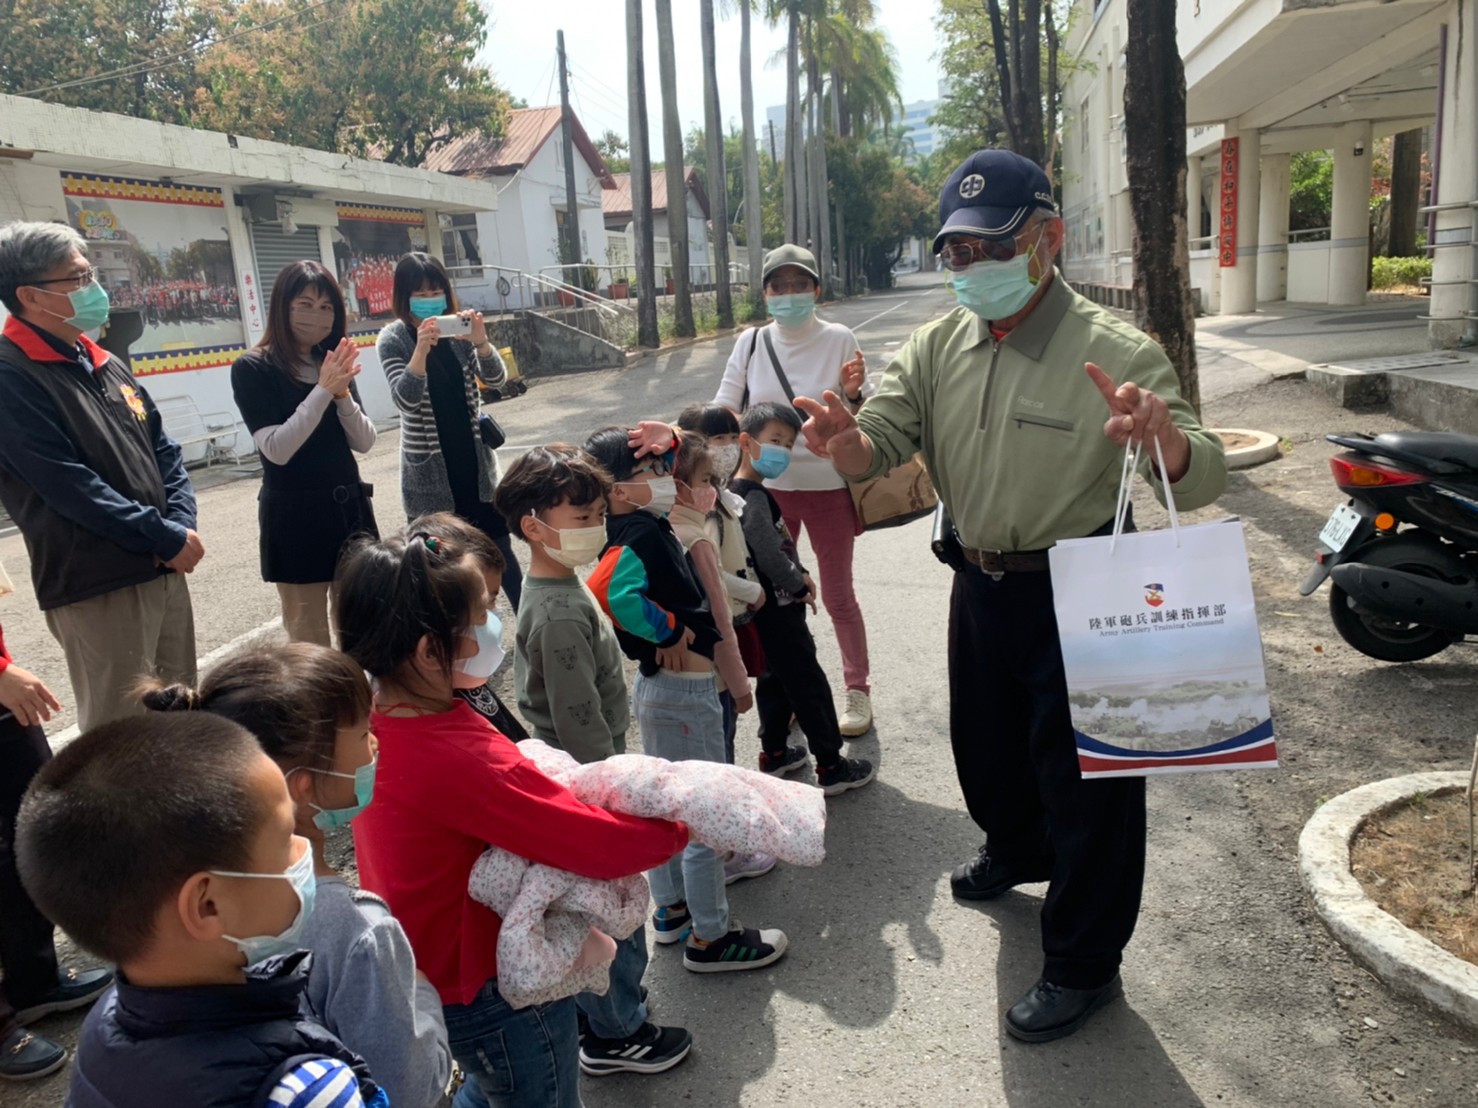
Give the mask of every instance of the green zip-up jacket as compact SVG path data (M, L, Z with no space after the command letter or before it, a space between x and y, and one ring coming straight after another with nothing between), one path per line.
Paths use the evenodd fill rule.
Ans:
M1224 489L1227 471L1221 439L1201 428L1191 407L1180 396L1175 371L1161 348L1148 336L1076 293L1058 273L1030 316L998 343L984 320L962 307L914 332L856 418L875 449L872 467L852 481L870 480L922 452L935 485L964 544L975 549L1014 552L1046 549L1059 540L1091 534L1113 519L1124 454L1102 433L1110 409L1083 367L1092 361L1119 384L1131 381L1160 395L1190 442L1191 460L1186 477L1171 486L1178 509L1188 510L1210 505ZM1150 472L1156 496L1164 503L1164 488Z

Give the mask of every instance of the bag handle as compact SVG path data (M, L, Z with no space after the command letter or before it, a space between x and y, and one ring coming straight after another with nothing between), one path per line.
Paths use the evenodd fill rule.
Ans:
M748 409L750 396L749 375L758 342L760 327L754 327L751 332L751 343L749 351L745 359L745 386L742 395L740 413Z
M1127 442L1116 504L1109 554L1113 555L1116 545L1125 525L1131 500L1133 480L1138 471L1142 456L1143 441L1137 444ZM1153 442L1165 493L1165 503L1170 517L1171 529L1176 547L1180 548L1180 524L1171 483L1163 479L1166 469L1162 447L1157 436Z
M763 329L763 337L767 352L780 384L787 397L788 401L794 406L795 394L777 356L768 325Z

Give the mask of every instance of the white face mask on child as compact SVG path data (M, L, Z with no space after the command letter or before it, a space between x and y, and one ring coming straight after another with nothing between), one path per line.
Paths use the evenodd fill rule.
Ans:
M485 623L471 626L463 637L472 639L478 647L477 652L470 656L458 658L453 665L453 688L475 688L485 683L501 664L505 656L501 640L502 630L501 620L493 612L488 612Z
M713 448L711 453L714 475L722 483L726 485L733 475L739 463L740 453L740 447L736 442Z

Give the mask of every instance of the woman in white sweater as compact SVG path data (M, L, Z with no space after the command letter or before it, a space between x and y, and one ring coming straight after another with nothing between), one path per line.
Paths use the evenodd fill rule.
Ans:
M767 305L774 324L741 334L728 361L715 401L739 413L752 402L791 402L795 396L819 396L824 390L838 391L855 410L871 390L856 339L846 326L817 319L814 311L821 294L818 266L810 250L788 243L767 253L762 274ZM766 487L774 494L794 539L806 530L818 564L822 599L834 626L843 660L846 700L840 723L843 735L860 736L872 726L868 651L865 625L853 584L853 548L860 528L850 491L827 459L811 454L799 440L784 471L766 478Z

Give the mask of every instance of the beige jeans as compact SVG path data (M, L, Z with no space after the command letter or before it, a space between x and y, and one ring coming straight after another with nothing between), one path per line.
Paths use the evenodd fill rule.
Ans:
M291 641L316 643L328 647L333 647L332 622L332 590L330 582L304 584L277 584L283 615L283 623Z
M155 676L167 682L194 685L196 678L195 634L191 599L184 574L167 574L146 583L117 590L45 613L47 625L65 653L80 729L84 732L111 720L143 711L133 689L140 677Z

